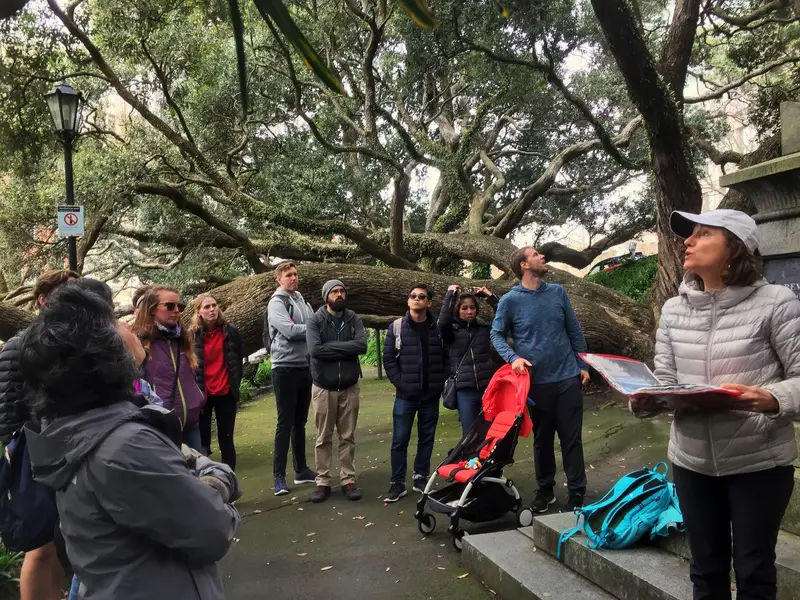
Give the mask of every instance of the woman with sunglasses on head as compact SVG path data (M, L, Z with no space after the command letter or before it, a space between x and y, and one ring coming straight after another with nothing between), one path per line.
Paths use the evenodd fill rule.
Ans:
M438 321L438 324L443 340L449 349L451 376L456 376L457 406L463 436L467 433L480 413L482 395L496 369L492 355L493 350L490 338L491 324L477 319L479 310L478 297L486 298L491 307L495 310L499 299L486 288L479 288L473 292L460 293L460 286L455 284L450 286L444 298Z
M794 459L798 456L793 419L800 417L800 301L789 288L769 284L763 279L755 220L740 211L719 209L701 214L672 212L670 223L673 233L685 240L684 279L677 296L665 302L656 339L655 374L664 384L707 384L720 386L740 394L707 400L705 405L683 403L676 408L668 451L691 552L691 576L695 600L731 599L730 565L732 557L739 600L774 600L777 594L775 552L779 528L794 487ZM647 418L656 414L661 406L650 400L630 400L633 413Z
M236 456L233 438L236 413L243 370L242 366L244 355L242 338L238 329L234 324L227 320L214 297L208 294L201 294L194 301L195 312L192 322L192 328L195 337L194 346L198 361L198 367L196 371L198 386L207 393L207 401L200 418L201 443L206 457L211 455L211 432L212 410L216 416L218 442L222 462L235 470Z
M194 349L192 332L181 327L180 316L185 307L181 302L179 291L171 286L157 285L146 291L139 301L136 316L132 330L139 338L146 352L146 358L143 364L144 378L163 401L166 408L174 410L181 420L186 445L198 452L202 451L199 420L205 401L205 392L198 386L195 373L198 363Z

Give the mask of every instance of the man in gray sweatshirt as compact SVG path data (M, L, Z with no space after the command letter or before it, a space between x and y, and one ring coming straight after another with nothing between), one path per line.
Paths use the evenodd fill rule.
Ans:
M292 447L296 484L314 483L317 475L308 468L306 457L305 427L310 409L312 381L306 337L306 325L313 315L313 311L298 290L299 281L296 265L290 261L279 263L275 270L275 277L279 287L269 301L267 312L272 370L272 380L276 398L278 419L275 434L274 463L273 468L275 480L274 492L275 496L288 494L289 490L286 481L286 469L290 440Z

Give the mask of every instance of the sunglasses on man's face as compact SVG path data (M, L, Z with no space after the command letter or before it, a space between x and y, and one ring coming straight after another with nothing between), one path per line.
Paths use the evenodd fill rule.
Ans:
M164 307L167 311L172 312L177 308L179 312L183 312L187 306L182 303L168 302L159 303L159 305Z
M412 293L407 297L411 300L427 300L428 298L427 294L418 294Z

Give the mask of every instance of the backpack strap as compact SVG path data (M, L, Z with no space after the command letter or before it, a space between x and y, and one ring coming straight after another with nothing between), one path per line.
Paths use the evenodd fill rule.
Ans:
M394 320L392 324L392 328L395 339L395 344L396 356L400 357L399 356L401 350L402 344L401 332L402 330L402 317L401 317Z

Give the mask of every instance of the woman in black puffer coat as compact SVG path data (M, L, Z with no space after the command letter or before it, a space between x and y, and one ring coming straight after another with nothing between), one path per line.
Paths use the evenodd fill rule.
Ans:
M456 386L458 403L457 407L462 427L462 434L466 434L480 413L482 395L496 369L490 337L491 324L482 322L477 318L479 309L477 295L485 297L492 308L496 309L499 299L485 288L478 288L475 293L459 293L461 286L451 285L446 293L438 321L438 326L443 340L449 349L451 375L457 374Z

